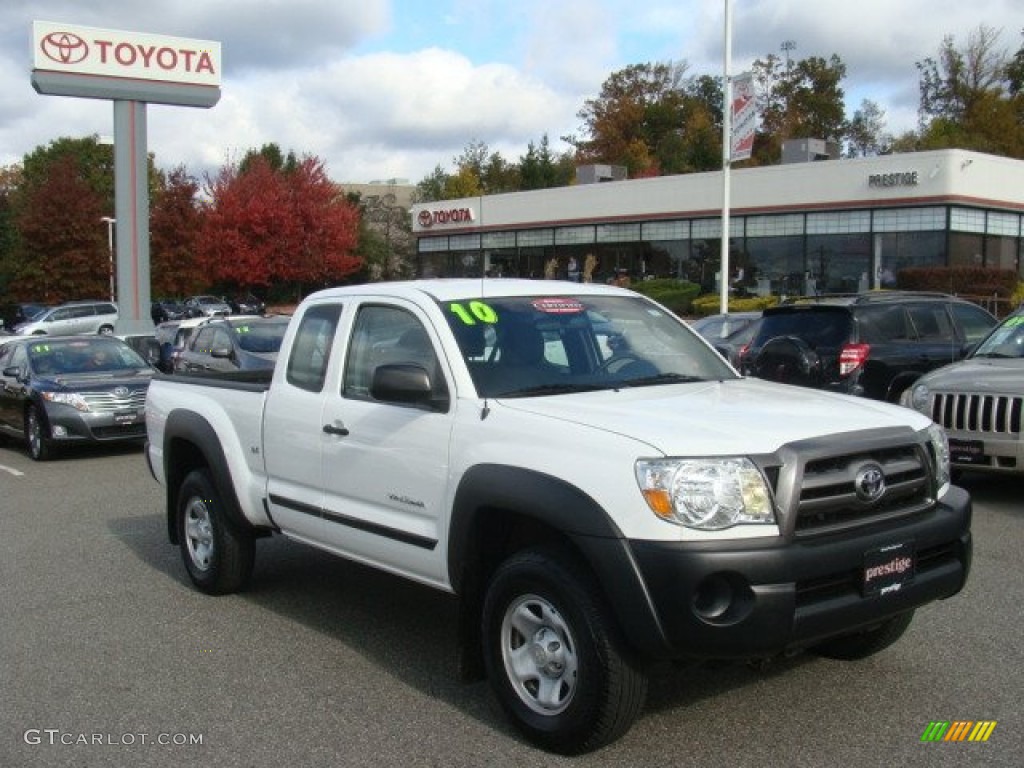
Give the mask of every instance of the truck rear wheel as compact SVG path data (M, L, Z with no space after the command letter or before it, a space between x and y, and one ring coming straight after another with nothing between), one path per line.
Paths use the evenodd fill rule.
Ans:
M483 607L483 651L489 681L502 707L525 735L541 747L566 755L587 752L615 740L627 731L643 707L647 686L646 672L628 654L591 578L568 558L543 550L529 550L513 555L498 568L489 586Z
M835 638L819 644L811 649L814 653L829 658L843 660L856 660L866 658L883 650L897 641L905 632L913 619L914 611L910 610L865 631Z
M226 516L224 503L206 470L193 470L184 479L178 497L177 523L179 540L184 564L191 580L201 591L215 595L240 591L248 582L252 572L254 560L254 537L236 529Z

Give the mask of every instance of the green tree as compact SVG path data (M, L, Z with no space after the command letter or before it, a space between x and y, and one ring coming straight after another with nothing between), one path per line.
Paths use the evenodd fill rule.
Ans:
M753 71L758 90L758 108L760 119L760 127L755 138L754 156L758 165L777 164L781 159L782 144L789 139L812 138L841 142L846 134L844 94L841 84L846 75L846 66L835 53L827 60L820 57L811 57L795 62L785 62L772 54L754 62Z
M21 183L22 169L17 165L0 167L0 300L13 298L9 294L17 266L17 250L18 236L14 213L14 198Z
M544 133L539 144L529 141L526 153L519 158L518 169L519 184L517 189L524 190L542 189L569 185L574 178L575 163L571 152L558 157L551 150L548 135Z
M919 149L962 148L1019 158L1024 157L1024 98L1020 90L1020 67L1024 67L1024 52L1019 51L1012 58L999 44L1000 32L983 24L970 32L965 45L958 48L952 35L945 36L936 58L928 58L916 64L920 74Z
M683 130L683 109L686 98L684 87L688 65L684 62L632 65L613 73L605 81L597 98L587 100L577 115L583 122L583 138L565 137L566 141L574 145L580 163L607 163L625 165L631 177L678 171L671 159L678 155L679 135Z
M893 140L885 131L885 112L874 102L865 98L849 123L847 139L847 157L867 157L885 154L890 150Z

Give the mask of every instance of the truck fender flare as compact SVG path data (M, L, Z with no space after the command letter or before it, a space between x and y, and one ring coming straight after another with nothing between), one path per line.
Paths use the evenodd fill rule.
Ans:
M179 488L187 473L193 469L204 467L209 470L211 479L226 507L225 511L228 521L240 531L251 531L252 527L242 514L223 447L214 428L200 414L187 410L173 410L167 417L163 438L163 456L167 498L167 516L168 534L172 543L177 544L176 514ZM189 444L192 457L179 460L185 444ZM201 457L201 462L194 459L195 453Z
M448 571L453 591L472 604L482 597L483 584L473 582L477 576L471 560L480 554L474 551L474 533L478 519L488 511L498 509L536 520L562 533L572 542L595 575L622 629L633 647L655 656L661 656L670 646L628 541L604 509L584 491L560 478L541 472L508 465L482 464L470 468L463 476L455 493L449 530Z

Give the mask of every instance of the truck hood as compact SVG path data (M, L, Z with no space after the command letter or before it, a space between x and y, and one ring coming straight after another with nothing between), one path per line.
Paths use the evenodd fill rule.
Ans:
M499 400L504 407L599 430L616 433L642 442L667 455L724 455L769 453L790 442L828 434L887 428L923 429L931 423L929 418L901 406L866 399L751 379L656 386L557 396Z
M1024 394L1024 358L973 358L959 363L952 364L930 373L921 379L921 383L926 383L931 389L984 394L989 393L996 393L1016 395Z

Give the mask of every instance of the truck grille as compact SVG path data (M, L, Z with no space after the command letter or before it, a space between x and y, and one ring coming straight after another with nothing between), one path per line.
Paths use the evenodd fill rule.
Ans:
M125 394L115 394L113 390L109 391L82 392L82 396L93 412L104 413L144 408L145 404L147 387L130 389Z
M915 514L930 508L933 503L932 463L926 445L914 442L880 444L876 441L858 450L853 442L845 452L808 457L792 479L795 485L790 492L780 494L782 503L787 497L793 533L797 536L807 536L864 526L884 520ZM870 492L873 484L876 491L881 482L885 488L876 499Z
M948 430L988 434L1020 435L1021 430L1021 419L1023 398L1019 396L976 394L939 394L934 395L932 399L932 419Z

